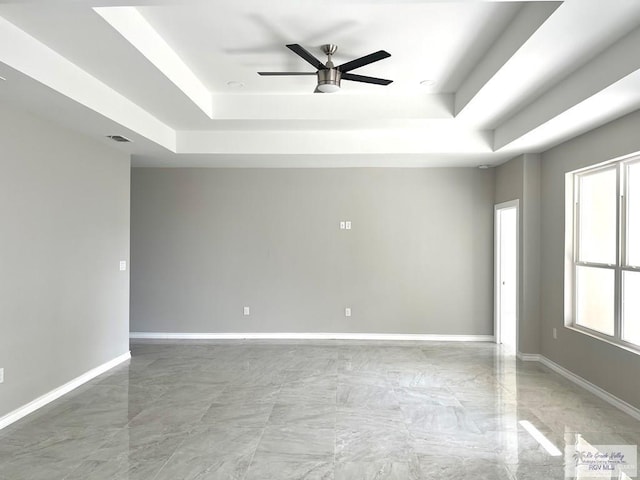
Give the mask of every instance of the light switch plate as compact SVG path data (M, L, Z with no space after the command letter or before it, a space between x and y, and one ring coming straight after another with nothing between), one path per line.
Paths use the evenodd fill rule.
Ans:
M245 316L249 316L250 314L250 308L249 306L245 306L244 308L243 306L243 315Z
M119 263L119 267L120 271L126 271L127 265L127 264L126 260L121 260Z
M340 221L340 230L344 230L345 228L345 221Z
M4 368L0 368L0 384L4 382Z
M345 317L350 317L351 315L351 309L350 307L346 307L345 310Z
M352 226L351 221L347 221L346 220L345 225L346 230L350 230Z

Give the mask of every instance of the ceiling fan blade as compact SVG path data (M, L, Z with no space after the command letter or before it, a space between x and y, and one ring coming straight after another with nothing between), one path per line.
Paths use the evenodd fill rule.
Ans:
M318 74L315 72L256 72L261 76L314 76Z
M389 57L392 55L387 52L383 50L381 50L365 56L364 56L341 65L336 68L342 72L347 72L361 67L381 60Z
M381 85L388 85L394 81L390 80L373 77L365 76L348 73L344 73L341 77L342 80L347 80L359 82L366 83Z
M326 69L326 66L319 60L300 45L298 44L288 44L287 47L314 67L318 70Z

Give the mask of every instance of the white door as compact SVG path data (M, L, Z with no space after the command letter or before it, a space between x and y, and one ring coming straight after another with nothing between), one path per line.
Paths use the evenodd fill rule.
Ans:
M496 342L502 344L511 351L515 352L517 348L517 292L518 288L517 281L518 257L518 201L496 205L495 259L496 263L495 268L496 283L495 287L496 295L495 315L496 319Z

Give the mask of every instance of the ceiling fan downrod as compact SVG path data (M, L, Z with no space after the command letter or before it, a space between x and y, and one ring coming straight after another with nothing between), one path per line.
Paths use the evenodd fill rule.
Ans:
M321 47L323 52L327 55L326 69L322 69L317 71L318 83L317 88L320 92L327 93L332 93L338 91L340 88L341 74L340 70L335 67L332 61L332 56L337 51L338 47L334 44L326 44Z

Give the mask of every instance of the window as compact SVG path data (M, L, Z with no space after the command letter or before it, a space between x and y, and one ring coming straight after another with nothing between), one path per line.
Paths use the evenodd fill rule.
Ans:
M640 347L640 158L636 157L571 173L568 194L572 209L567 211L573 215L570 246L571 250L570 280L572 287L571 324L577 328L618 343L636 348Z

